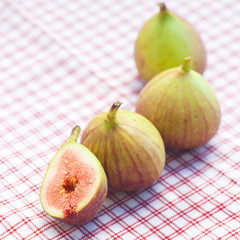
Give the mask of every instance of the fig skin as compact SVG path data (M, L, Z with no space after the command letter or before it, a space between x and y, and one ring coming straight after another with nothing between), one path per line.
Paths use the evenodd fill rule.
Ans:
M76 142L81 129L77 125L72 131L70 138L59 149L52 159L49 165L43 181L40 193L40 198L41 204L45 212L52 217L68 224L78 225L87 223L94 218L102 206L107 196L107 180L106 175L101 165L95 155L82 145ZM83 167L84 164L86 172L79 172L77 169ZM94 179L89 177L92 173L94 175Z
M95 154L101 163L106 173L109 187L120 190L129 191L133 191L150 186L159 178L163 170L165 163L165 148L161 137L158 131L151 122L139 114L124 110L118 110L121 104L120 102L115 102L112 106L109 112L105 112L98 115L90 121L82 135L81 142L86 147Z
M163 71L178 66L182 64L182 59L186 56L192 56L191 68L201 74L204 72L206 65L206 53L204 45L199 34L190 23L189 23L184 19L166 8L165 4L161 3L160 6L160 12L148 20L141 29L135 43L134 55L137 68L140 75L146 82L150 81L154 76Z
M221 114L219 103L214 91L209 84L200 74L193 70L190 70L190 62L191 58L189 57L184 58L184 64L179 67L170 69L160 73L147 83L140 93L139 97L136 104L136 112L143 115L155 125L161 134L166 148L183 149L189 149L198 147L205 144L216 134L220 124Z

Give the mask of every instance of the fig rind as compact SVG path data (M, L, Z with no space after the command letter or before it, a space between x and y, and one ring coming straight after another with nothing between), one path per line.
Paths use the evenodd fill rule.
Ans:
M151 186L154 182L158 180L163 170L165 163L165 148L160 134L153 124L144 117L136 113L121 109L117 111L117 121L115 125L108 121L108 111L100 114L90 121L82 135L81 142L95 154L101 163L107 175L109 187L120 190L129 191L134 191L146 187Z
M165 70L176 67L182 64L182 59L186 56L192 56L191 68L201 74L204 72L206 65L206 59L207 57L204 45L199 33L195 30L193 26L184 19L173 12L168 10L164 4L165 7L157 14L148 20L141 29L135 42L134 55L137 68L140 75L144 80L148 82L157 74Z
M215 93L210 85L200 74L193 70L186 72L182 66L181 67L173 68L160 73L147 83L140 93L139 97L136 104L136 112L144 116L152 122L158 129L163 139L166 148L187 149L198 147L207 143L217 132L220 125L221 115L220 105Z

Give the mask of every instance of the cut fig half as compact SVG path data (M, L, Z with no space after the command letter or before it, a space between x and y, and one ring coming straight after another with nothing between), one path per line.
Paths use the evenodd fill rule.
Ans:
M62 145L53 158L50 163L44 178L41 190L40 197L42 206L46 213L53 217L72 224L83 224L89 222L97 213L101 207L107 195L107 181L105 173L100 163L93 153L89 151L86 147L76 142L81 128L77 125L72 131L72 133L68 141Z

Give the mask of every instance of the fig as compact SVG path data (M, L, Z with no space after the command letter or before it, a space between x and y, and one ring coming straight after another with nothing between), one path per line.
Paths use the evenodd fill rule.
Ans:
M183 18L168 9L164 3L160 4L160 12L148 20L143 26L138 35L135 45L134 55L137 68L141 77L146 81L151 80L154 76L163 71L178 66L182 64L182 59L186 56L192 56L191 68L196 71L202 74L204 71L206 64L206 52L203 43L199 34L190 23L189 23Z
M107 180L106 175L100 163L93 153L92 153L84 146L76 142L81 129L77 125L72 131L71 135L68 141L65 142L53 157L49 165L42 184L40 195L41 204L45 212L51 216L64 222L72 224L83 224L88 222L95 216L102 206L107 194Z
M220 106L214 91L208 82L198 73L190 68L191 57L185 57L182 66L170 69L158 74L149 82L145 85L140 94L136 104L136 112L143 115L155 125L161 134L166 148L186 149L198 147L208 142L216 133L219 127L221 117Z
M97 157L101 163L107 175L109 187L119 190L128 191L133 191L150 186L159 178L163 170L165 163L165 148L161 136L158 131L151 122L144 117L136 113L119 109L122 103L118 101L113 104L108 112L101 113L91 120L84 131L81 139L81 143L93 152Z

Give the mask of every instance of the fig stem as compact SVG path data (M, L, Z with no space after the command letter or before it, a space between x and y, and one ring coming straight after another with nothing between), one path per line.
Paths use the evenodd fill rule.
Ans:
M77 125L78 126L75 126L72 130L71 134L69 138L69 140L71 140L75 142L76 142L80 132L81 128Z
M163 3L159 3L158 5L160 8L160 13L163 17L164 14L165 16L166 14L168 11L168 10L165 4Z
M191 61L191 57L190 56L188 57L184 57L183 63L182 67L181 67L184 72L189 72L191 68L190 67Z
M107 115L108 120L113 123L114 121L115 123L116 115L116 114L122 103L123 102L118 101L114 103L111 107Z

